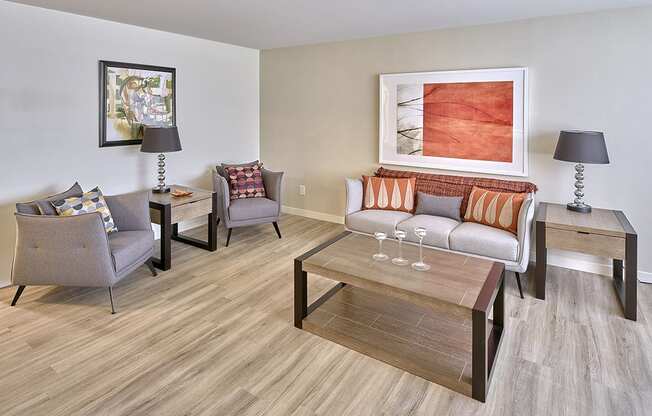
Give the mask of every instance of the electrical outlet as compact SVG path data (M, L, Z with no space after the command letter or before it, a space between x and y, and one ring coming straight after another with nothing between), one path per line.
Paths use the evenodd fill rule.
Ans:
M304 196L306 195L306 189L305 185L299 185L299 195Z

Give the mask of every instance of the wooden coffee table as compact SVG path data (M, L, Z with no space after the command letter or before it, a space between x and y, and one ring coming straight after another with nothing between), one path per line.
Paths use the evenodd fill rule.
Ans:
M431 270L424 272L413 271L410 266L396 266L389 261L375 262L370 256L378 250L378 241L368 236L346 232L306 253L294 260L294 322L295 326L439 384L485 402L502 339L504 324L504 264L496 262L438 250L424 248L424 261L432 266ZM308 306L307 280L308 272L337 281L336 285ZM404 257L417 260L418 247L404 243ZM391 257L396 254L396 241L385 240L383 250ZM493 308L493 319L488 318Z

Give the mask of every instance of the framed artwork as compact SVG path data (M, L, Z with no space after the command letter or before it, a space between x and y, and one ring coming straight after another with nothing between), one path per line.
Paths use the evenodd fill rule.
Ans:
M527 68L502 68L492 69L393 74L380 74L380 90L379 163L387 164L515 176L528 176L527 100Z
M163 127L176 125L176 69L172 68L107 61L100 61L100 92L99 97L100 117L99 146L103 147L142 144L144 126L154 126Z

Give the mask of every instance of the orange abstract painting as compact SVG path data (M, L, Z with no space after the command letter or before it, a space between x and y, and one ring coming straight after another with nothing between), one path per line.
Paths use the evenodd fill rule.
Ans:
M422 155L427 156L505 162L512 162L513 126L513 81L508 81L492 82L444 83L423 85L423 146Z

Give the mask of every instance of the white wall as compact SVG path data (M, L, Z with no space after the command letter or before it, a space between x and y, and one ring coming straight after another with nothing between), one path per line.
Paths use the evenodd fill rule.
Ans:
M652 7L577 15L542 18L523 21L278 49L266 50L261 53L261 157L269 167L286 170L284 202L294 212L315 212L328 214L322 218L336 218L343 215L345 199L343 178L368 174L378 167L378 75L384 73L524 66L529 68L530 87L530 180L539 186L538 199L553 202L570 201L574 182L572 164L553 160L552 155L561 128L604 130L612 163L607 166L586 165L586 200L595 206L623 210L639 233L639 268L652 273L652 226L650 180L652 149L650 123L652 116ZM581 256L562 264L573 267L589 261L601 271L606 260ZM306 184L307 195L299 196L298 184Z
M216 162L255 159L259 154L259 51L164 32L0 1L0 286L8 283L15 238L14 203L59 192L78 180L85 190L98 184L106 195L147 188L156 184L156 155L140 153L139 146L98 148L98 60L109 60L175 67L177 71L177 117L183 152L168 154L168 182L212 188L209 170Z

